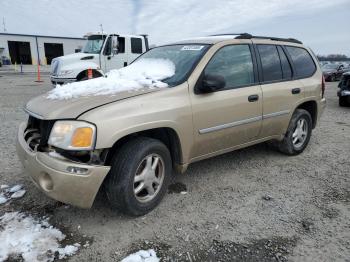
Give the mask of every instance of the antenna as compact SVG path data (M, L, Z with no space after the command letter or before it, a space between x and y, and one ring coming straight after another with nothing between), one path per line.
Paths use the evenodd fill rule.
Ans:
M6 32L7 32L6 28L5 17L3 17L3 31Z

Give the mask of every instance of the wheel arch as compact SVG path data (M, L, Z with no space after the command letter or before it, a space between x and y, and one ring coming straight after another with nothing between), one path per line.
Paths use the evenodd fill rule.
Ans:
M317 106L317 102L314 100L308 100L303 102L296 107L294 111L298 109L303 109L309 112L311 116L312 120L312 126L313 130L316 126L317 122L318 109Z
M76 76L77 81L79 81L85 77L89 76L88 75L88 69L86 69L82 71L77 75L77 78ZM103 76L103 73L96 69L92 69L93 78L99 77Z
M167 127L160 127L158 128L154 128L140 131L128 134L118 139L108 151L105 162L106 165L110 165L114 154L117 152L118 148L122 147L125 143L137 137L148 137L160 140L162 142L166 145L170 152L173 163L179 165L183 163L183 159L182 148L179 136L177 132L173 128Z

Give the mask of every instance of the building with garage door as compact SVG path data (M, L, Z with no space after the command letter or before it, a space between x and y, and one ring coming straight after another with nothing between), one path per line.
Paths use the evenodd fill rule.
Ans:
M50 64L53 58L77 52L81 50L85 44L86 39L84 38L63 37L35 35L16 34L6 33L0 33L0 59L4 65L9 64L32 64L36 65L38 61L43 65Z

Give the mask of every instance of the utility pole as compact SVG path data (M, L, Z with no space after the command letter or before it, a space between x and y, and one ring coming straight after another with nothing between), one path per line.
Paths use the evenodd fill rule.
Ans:
M3 17L3 31L6 32L7 32L6 28L5 17Z

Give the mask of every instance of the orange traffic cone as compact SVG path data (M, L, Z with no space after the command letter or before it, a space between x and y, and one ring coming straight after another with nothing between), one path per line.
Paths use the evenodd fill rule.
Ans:
M93 77L93 73L91 68L89 68L88 71L88 79L92 79Z
M38 61L37 68L37 80L34 82L44 82L41 80L40 69L40 64Z

